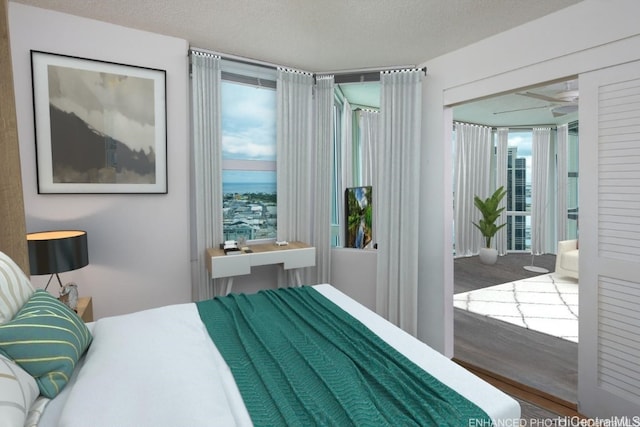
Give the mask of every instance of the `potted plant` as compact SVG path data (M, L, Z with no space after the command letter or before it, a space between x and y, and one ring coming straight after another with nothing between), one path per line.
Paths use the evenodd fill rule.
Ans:
M485 239L485 247L480 248L480 260L485 264L494 264L497 260L497 250L491 247L491 240L500 229L507 224L496 225L496 222L505 207L499 208L500 203L506 194L506 191L502 185L489 197L483 200L477 196L474 197L474 203L482 215L482 219L473 224L478 228Z

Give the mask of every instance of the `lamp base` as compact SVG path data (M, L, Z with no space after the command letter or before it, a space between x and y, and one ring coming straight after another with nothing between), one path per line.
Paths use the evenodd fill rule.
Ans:
M49 285L51 282L54 276L54 274L57 279L61 290L63 287L63 286L59 276L58 273L53 273L50 277L44 289L45 290L47 290Z
M532 266L524 266L523 268L528 271L539 273L549 273L549 270L545 268L531 265Z

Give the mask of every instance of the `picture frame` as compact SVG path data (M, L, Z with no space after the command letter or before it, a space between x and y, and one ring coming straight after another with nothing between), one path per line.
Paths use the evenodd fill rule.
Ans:
M345 191L345 247L352 248L365 249L372 243L373 237L373 195L372 186L349 187Z
M167 193L167 127L166 104L166 71L162 70L31 50L31 56L36 154L37 185L39 194L82 193Z

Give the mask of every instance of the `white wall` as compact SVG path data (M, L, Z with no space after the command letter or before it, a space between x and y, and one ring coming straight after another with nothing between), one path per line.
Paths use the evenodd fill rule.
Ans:
M420 229L419 314L419 338L450 357L453 353L453 316L452 299L453 281L452 240L452 212L451 112L445 106L570 76L640 58L640 28L636 22L640 11L640 2L633 0L586 0L571 7L422 64L429 69L425 81L422 162L424 166L421 193L421 216L425 225Z
M349 248L332 248L331 253L331 276L330 280L332 285L374 312L376 311L376 296L377 254L377 250L368 250Z
M80 288L80 295L92 295L95 317L125 313L156 306L190 301L189 204L189 180L188 43L184 40L149 33L9 2L9 25L15 87L18 130L27 227L28 232L53 229L78 228L88 231L90 265L82 269L60 274L63 282L76 281ZM167 70L168 195L37 195L34 129L30 61L30 49L81 57ZM47 276L33 276L34 285L42 287L46 282Z

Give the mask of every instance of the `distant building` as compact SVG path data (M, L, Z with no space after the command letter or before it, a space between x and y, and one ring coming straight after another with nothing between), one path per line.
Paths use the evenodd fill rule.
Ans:
M517 147L508 147L508 154L507 185L507 194L506 198L507 206L507 211L516 212L526 212L527 208L526 202L527 198L526 173L526 158L522 157L517 157ZM512 215L507 222L507 246L508 250L526 250L526 215Z
M240 240L242 237L246 240L254 240L258 228L244 221L233 220L229 221L224 220L223 227L224 240Z
M242 238L248 241L253 240L272 239L276 235L277 215L277 207L275 203L263 201L260 195L254 197L249 194L236 194L232 195L226 194L223 201L223 232L225 240L238 240Z

